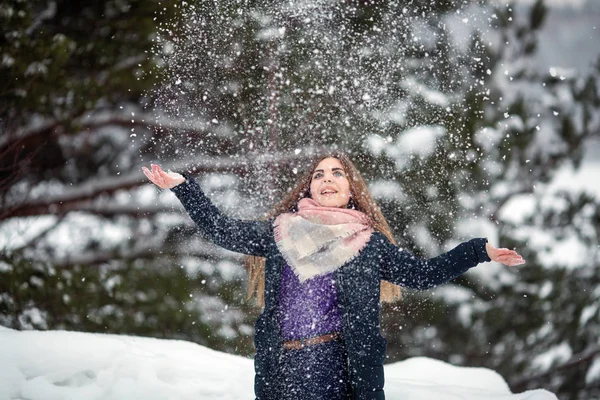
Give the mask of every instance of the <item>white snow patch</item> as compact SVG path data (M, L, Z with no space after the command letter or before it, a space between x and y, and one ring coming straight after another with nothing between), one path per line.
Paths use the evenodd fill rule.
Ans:
M535 197L531 194L519 194L511 197L498 212L498 218L503 221L512 223L516 225L522 223L524 219L534 214L537 210Z
M239 279L243 278L246 274L244 269L237 263L230 262L230 261L225 260L218 262L216 267L223 279L227 281L230 281L234 279Z
M585 381L588 385L596 381L600 380L600 357L596 357L593 361L586 374Z
M467 301L473 298L474 295L472 291L466 288L457 285L449 284L445 284L447 285L442 285L435 288L432 295L443 299L449 304L459 304Z
M546 281L542 286L539 291L539 295L542 299L546 298L551 294L554 287L554 283L550 281Z
M444 126L419 126L403 132L399 136L397 144L399 150L409 154L415 154L424 157L428 157L433 153L437 139L443 136L447 132Z
M395 141L390 138L383 138L377 135L372 135L366 138L365 146L374 156L379 156L384 152L395 161L395 166L397 170L401 170L406 167L410 158L415 156L422 158L428 157L434 152L437 140L447 132L443 126L419 126L407 130L400 133Z
M474 309L470 304L464 303L460 304L457 310L457 316L461 324L465 327L471 327L473 323L472 321L472 317Z
M19 316L19 324L20 328L25 329L34 329L35 327L40 328L47 329L47 324L46 322L48 318L46 312L38 309L39 308L30 308L23 311Z
M410 92L421 96L430 103L443 107L447 107L450 103L447 95L442 92L432 89L428 87L424 84L412 78L408 78L403 81L401 85L404 89Z
M119 221L109 221L101 219L96 216L81 212L73 212L68 215L63 223L53 230L51 235L48 235L45 242L55 249L57 258L64 257L84 251L91 238L102 238L102 245L106 248L111 248L126 242L132 233L129 227L123 226Z
M50 215L50 216L16 218L7 220L0 224L0 249L12 249L22 246L56 223L58 218Z
M272 27L261 30L257 34L257 39L262 40L269 40L274 39L281 38L284 36L285 32L285 27Z
M142 398L146 400L173 399L181 400L212 399L232 400L236 399L253 399L254 362L247 358L218 352L190 342L126 336L57 331L11 331L0 328L0 399L25 398L32 400L55 400L80 399L109 400ZM415 358L385 366L387 398L422 400L458 398L462 400L557 400L556 396L544 390L534 390L512 395L506 383L498 373L489 369L458 367L436 360L424 358Z
M436 360L420 357L416 357L402 362L386 365L386 396L395 399L427 400L438 399L450 399L454 398L464 400L486 399L543 400L556 399L556 396L544 390L533 390L517 394L511 394L507 384L497 372L488 369L480 368L459 367Z
M593 195L600 199L600 179L598 179L598 173L600 170L600 157L594 161L590 160L582 163L579 169L575 170L571 164L564 165L556 172L551 183L547 189L550 192L556 192L562 190L567 190L571 192L585 192Z
M371 181L369 185L369 190L372 195L375 199L383 199L402 200L406 198L401 186L398 182L391 180L383 180L379 180Z
M591 305L584 307L581 313L580 318L580 326L584 326L594 315L598 313L598 304L591 304Z
M390 108L386 115L389 120L399 125L403 125L406 121L406 116L408 112L409 107L409 103L405 101L398 101L395 105Z
M594 249L590 249L573 234L565 237L561 239L557 239L552 232L545 231L534 227L524 226L514 233L515 238L521 240L527 240L527 246L536 251L540 263L546 267L561 266L569 268L575 268L587 265L593 260L593 255Z
M13 270L13 266L4 261L0 261L0 272L9 272Z
M551 348L544 353L537 355L532 361L532 367L541 371L547 371L553 364L557 363L561 364L566 362L572 357L573 353L571 348L567 342L564 342L560 344Z
M239 176L232 174L228 174L213 173L209 174L206 174L203 176L201 186L205 192L209 192L213 190L221 189L226 188L237 185L239 181Z
M383 151L389 146L388 141L380 136L376 135L372 135L367 137L365 145L370 151L374 156L380 156Z

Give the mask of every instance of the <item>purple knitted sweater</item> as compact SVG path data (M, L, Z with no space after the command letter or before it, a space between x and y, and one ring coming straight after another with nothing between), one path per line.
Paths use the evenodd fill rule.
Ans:
M279 315L281 336L286 340L293 340L313 337L329 333L342 331L340 310L338 306L337 288L333 273L315 277L301 283L290 267L286 264L283 269L279 302Z

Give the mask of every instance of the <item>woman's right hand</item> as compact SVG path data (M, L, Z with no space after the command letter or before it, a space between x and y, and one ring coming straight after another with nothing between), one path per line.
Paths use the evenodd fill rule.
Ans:
M174 172L165 172L159 165L151 164L152 171L145 167L142 167L143 172L148 178L152 182L158 186L163 189L169 189L174 187L186 181L185 177L178 173Z

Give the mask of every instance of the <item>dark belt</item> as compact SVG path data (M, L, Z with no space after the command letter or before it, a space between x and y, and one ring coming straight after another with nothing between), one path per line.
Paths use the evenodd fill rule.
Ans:
M334 340L340 339L343 337L339 333L335 332L333 333L327 334L315 337L304 339L288 341L284 342L283 345L284 349L289 350L294 350L301 349L307 346L328 342Z

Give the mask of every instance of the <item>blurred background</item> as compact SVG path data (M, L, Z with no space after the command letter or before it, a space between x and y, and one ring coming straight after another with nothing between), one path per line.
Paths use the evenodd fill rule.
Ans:
M188 340L230 353L252 357L253 322L261 309L246 298L247 279L241 256L218 248L200 236L173 194L150 185L140 168L154 161L169 170L193 173L220 210L237 218L260 219L302 174L308 156L321 149L335 147L349 152L369 183L401 246L423 257L432 257L469 238L485 236L496 246L516 248L528 262L517 268L485 263L450 284L425 292L404 291L403 301L383 307L384 335L388 340L388 363L419 355L499 371L515 391L543 387L568 400L600 398L600 4L597 0L489 1L316 0L293 2L238 0L169 2L124 0L76 2L11 0L0 3L0 325L21 330L70 330L126 334Z

